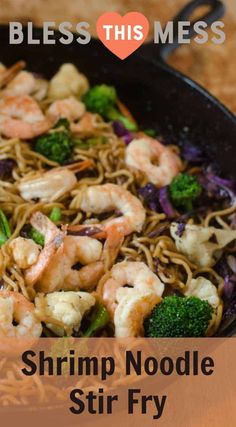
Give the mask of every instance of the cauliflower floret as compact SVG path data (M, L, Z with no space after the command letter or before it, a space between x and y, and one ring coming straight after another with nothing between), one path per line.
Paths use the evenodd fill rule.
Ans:
M68 291L66 292L56 292L48 294L44 297L36 298L36 307L39 311L42 317L45 316L45 318L49 317L57 321L61 322L65 327L63 328L53 323L46 323L46 326L53 331L56 335L63 336L65 330L67 334L71 336L73 329L79 330L82 318L86 312L88 312L95 303L95 298L91 294L84 292L78 292Z
M207 279L203 277L200 276L196 279L192 279L187 289L184 294L186 295L184 296L195 296L202 300L208 301L209 304L215 309L219 306L220 302L220 299L217 292L217 289L212 282Z
M33 240L24 238L22 237L18 237L14 239L13 239L9 245L10 248L12 253L13 258L16 264L22 269L27 269L37 261L40 251L41 247L34 242Z
M50 81L49 86L48 95L50 99L54 100L67 98L73 95L79 98L89 90L89 84L87 78L81 73L77 69L73 64L68 63L62 65L59 70Z
M186 255L190 261L201 267L209 267L214 265L221 255L221 249L236 239L236 230L224 230L211 227L205 227L187 224L183 233L180 237L178 234L178 223L171 223L171 235L174 239L178 251Z

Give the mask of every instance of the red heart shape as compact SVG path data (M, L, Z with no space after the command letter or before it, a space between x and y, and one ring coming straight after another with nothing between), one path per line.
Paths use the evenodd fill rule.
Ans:
M98 37L108 49L122 60L126 58L139 48L143 43L147 37L149 29L149 23L146 17L142 14L138 12L132 12L128 13L122 17L120 14L114 12L110 13L109 12L100 16L97 22L96 26Z

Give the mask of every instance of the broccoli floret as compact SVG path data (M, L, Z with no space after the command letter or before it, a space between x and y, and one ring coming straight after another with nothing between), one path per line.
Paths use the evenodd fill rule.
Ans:
M67 160L71 158L73 147L73 143L69 133L66 131L57 131L44 135L38 138L35 145L35 151L41 154L45 157L53 161L63 164Z
M199 196L201 194L202 188L196 177L187 174L187 173L183 173L175 177L169 187L170 194L173 204L177 207L183 208L187 211L191 211L193 208L193 203Z
M117 95L116 90L114 87L103 84L102 85L98 85L91 88L85 95L83 99L84 102L88 110L99 114L102 116L106 116L108 111L115 106L117 98Z
M170 296L164 298L162 302L154 308L149 318L145 320L144 324L146 336L151 338L160 337L201 337L205 335L207 328L212 317L213 309L209 303L193 296L187 297Z
M65 118L61 118L61 120L60 118L56 124L55 124L53 128L56 129L60 128L64 128L65 130L69 130L70 128L70 124L69 120Z
M117 95L116 90L113 86L109 86L104 84L98 85L91 88L84 96L83 101L85 103L87 110L99 114L106 120L112 121L117 120L121 121L128 130L133 131L137 130L136 124L129 119L121 114L118 110L116 105L117 101Z

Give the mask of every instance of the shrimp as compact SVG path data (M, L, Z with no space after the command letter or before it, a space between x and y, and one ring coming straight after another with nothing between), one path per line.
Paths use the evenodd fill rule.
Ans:
M122 187L117 185L108 183L102 185L92 186L82 189L77 199L75 199L74 208L80 209L85 212L99 214L106 212L113 211L121 212L122 215L114 219L107 220L102 226L98 223L97 227L106 231L111 227L116 228L118 232L124 235L128 235L135 231L140 232L142 229L146 217L145 210L140 200ZM81 228L81 226L68 228L71 229Z
M86 160L65 167L61 167L55 168L47 172L42 173L41 177L28 180L23 180L19 183L18 188L22 198L25 200L31 200L37 198L44 202L51 202L57 200L62 197L66 194L70 192L76 186L77 180L75 173L79 172L92 166L93 162L90 160Z
M25 66L26 65L24 61L19 61L9 68L5 68L4 66L1 66L0 73L0 88L1 88L8 84L18 73L18 72L22 70Z
M119 304L122 297L129 297L131 294L136 295L153 294L158 297L162 296L164 289L164 285L156 275L142 262L130 262L124 261L114 265L110 272L110 276L103 286L103 299L109 311L113 315ZM122 288L126 285L133 286L133 289Z
M25 280L27 285L34 285L41 276L43 272L49 264L51 259L57 252L60 247L63 243L63 239L64 235L57 227L48 217L44 215L40 212L35 212L32 216L30 221L32 226L38 231L42 233L45 239L45 245L38 257L36 261L30 268L26 269L25 274Z
M73 330L78 331L80 327L83 316L93 307L96 301L94 296L86 292L60 291L62 292L54 292L43 296L39 295L35 300L36 312L43 322L45 322L48 329L52 330L57 336L64 336L66 331L67 336L71 336L73 331Z
M16 338L17 337L36 338L41 336L42 331L42 327L41 323L37 318L35 314L35 309L34 304L28 301L24 296L17 292L4 291L0 291L0 334L1 338L12 337ZM15 327L13 321L18 322Z
M39 291L48 293L57 290L87 290L87 287L92 287L96 285L104 271L103 264L100 260L102 251L102 243L95 239L88 237L77 237L65 236L62 244L56 252L51 258L47 266L39 279L36 287ZM77 270L72 267L78 263L82 264L89 264L89 269L87 265ZM86 274L87 271L88 277Z
M61 118L66 118L70 121L73 122L79 119L84 115L85 111L85 106L82 102L78 101L75 97L71 96L71 97L62 100L58 100L51 104L51 105L47 111L47 116L49 120L55 123L56 122Z
M85 236L67 236L60 231L46 216L39 212L35 212L31 218L31 225L45 236L45 245L36 263L26 271L25 276L26 283L31 286L37 284L37 290L48 293L57 290L67 290L86 289L95 286L104 272L104 265L101 260L102 250L102 243L95 239ZM72 269L78 262L86 265L79 270Z
M36 244L33 240L24 238L22 237L17 237L10 242L9 247L12 253L13 258L16 264L22 269L27 269L37 261L40 251L40 246Z
M46 96L48 84L47 84L46 80L41 79L35 77L32 73L25 71L20 71L11 81L7 86L2 92L1 95L5 97L19 96L26 95L33 95L35 99L40 101Z
M68 235L81 236L87 236L99 239L105 239L103 250L102 258L104 265L105 270L109 270L115 261L118 255L120 249L124 240L124 236L117 228L114 224L109 226L106 230L100 225L78 225L74 226L62 225L62 230L66 232Z
M32 97L26 95L24 96L17 96L4 98L0 100L0 133L9 138L31 139L39 135L48 131L51 127L51 122L45 117L40 108L38 104Z
M135 170L142 171L150 182L160 187L169 185L173 179L182 169L182 164L178 155L173 152L170 148L163 145L158 141L154 139L145 136L145 138L135 139L130 143L126 149L126 154L125 161L127 165ZM153 160L156 163L152 163Z
M129 337L136 337L143 336L143 327L144 319L150 314L153 309L161 300L159 296L154 293L141 294L137 293L132 293L132 289L125 289L128 291L126 296L117 297L118 304L114 314L115 336L120 338Z
M105 242L104 249L101 242L94 238L86 236L71 236L64 233L42 213L37 212L32 215L30 222L32 226L45 236L45 245L36 263L29 268L25 273L25 278L27 285L32 286L36 285L37 290L47 293L59 290L85 290L94 288L104 273L106 268L106 260L108 268L114 262L120 247L123 241L123 236L121 236L114 230L112 241ZM79 270L72 268L79 262L82 266Z

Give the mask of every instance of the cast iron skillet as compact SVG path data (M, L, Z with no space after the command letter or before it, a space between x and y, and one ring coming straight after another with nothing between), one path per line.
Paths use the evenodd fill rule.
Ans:
M202 146L212 161L216 163L223 174L236 178L235 160L236 118L218 101L206 91L191 80L168 66L165 61L170 52L177 47L176 35L174 45L163 45L158 47L152 43L145 45L134 54L122 62L108 51L100 41L94 39L87 45L79 45L76 41L71 45L66 46L59 43L60 33L55 34L56 45L28 45L26 39L22 45L9 45L9 31L8 26L0 26L0 61L9 65L20 59L25 60L30 70L50 78L62 63L73 62L80 70L86 74L92 83L106 82L117 87L120 98L126 103L140 124L147 128L154 128L160 132L168 143L179 143L186 141ZM224 12L224 7L219 0L193 0L175 19L175 30L178 20L187 20L200 5L209 5L211 10L202 18L208 25L221 17ZM228 326L219 332L224 336L229 336L236 332L236 319L232 318ZM42 29L35 29L35 37L42 39ZM194 35L193 26L190 35Z

